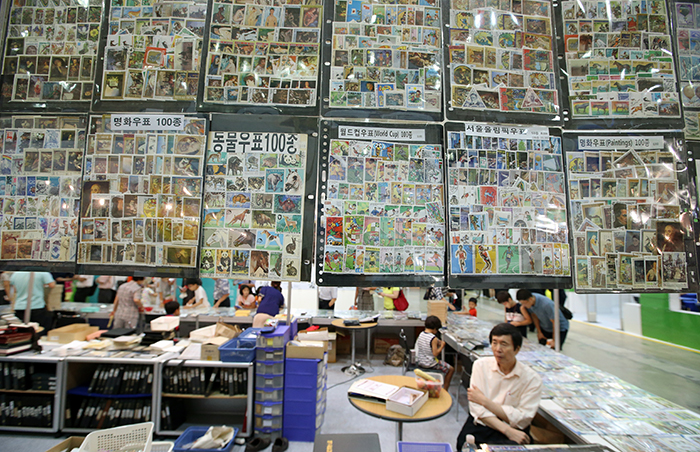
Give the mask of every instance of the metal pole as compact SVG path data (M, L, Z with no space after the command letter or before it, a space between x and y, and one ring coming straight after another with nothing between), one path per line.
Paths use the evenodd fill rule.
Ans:
M288 282L287 291L287 297L288 301L287 306L287 317L286 322L291 328L291 316L292 294L292 282Z
M555 344L555 350L559 353L561 349L560 340L560 321L559 316L560 316L559 293L559 289L552 289L553 296L554 300L554 332L553 332Z

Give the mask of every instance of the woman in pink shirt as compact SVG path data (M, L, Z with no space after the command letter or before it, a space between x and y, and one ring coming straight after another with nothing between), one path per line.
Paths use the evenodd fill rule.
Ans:
M250 286L243 284L239 285L239 294L237 298L236 306L242 309L256 309L257 305L255 296L252 294Z

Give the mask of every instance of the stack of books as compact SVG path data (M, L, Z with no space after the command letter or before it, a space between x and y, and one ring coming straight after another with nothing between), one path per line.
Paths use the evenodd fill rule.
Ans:
M22 352L30 349L32 345L32 339L34 332L33 328L29 327L19 327L10 326L0 329L0 356L6 356Z

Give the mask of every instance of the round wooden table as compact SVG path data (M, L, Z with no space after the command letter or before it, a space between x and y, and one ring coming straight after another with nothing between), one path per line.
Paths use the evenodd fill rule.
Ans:
M397 422L397 441L402 441L402 428L404 422L423 422L439 418L448 413L452 405L452 398L448 392L442 389L438 398L429 398L426 402L415 415L411 417L395 412L387 410L384 403L378 403L352 397L348 393L348 398L350 402L354 407L368 415L382 419ZM405 386L417 389L416 381L414 377L395 375L372 376L367 379L398 386Z
M367 330L367 359L370 363L370 329L377 327L377 322L363 323L359 325L355 326L345 326L343 323L345 319L334 319L331 323L334 327L344 329L350 330L352 334L351 364L349 367L355 366L355 334L357 330ZM345 371L346 367L342 369Z

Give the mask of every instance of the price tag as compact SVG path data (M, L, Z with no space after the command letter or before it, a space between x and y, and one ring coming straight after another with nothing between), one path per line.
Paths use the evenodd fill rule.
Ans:
M167 115L145 114L111 114L112 123L111 126L112 131L179 131L183 130L185 123L185 119L184 115Z

